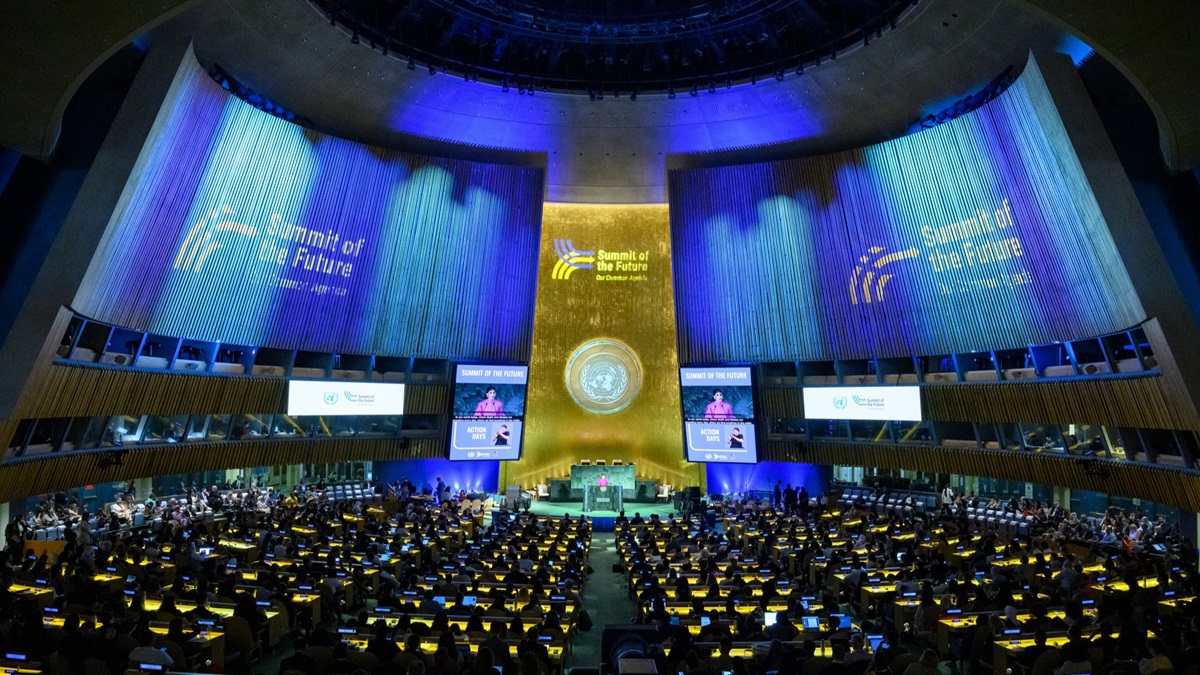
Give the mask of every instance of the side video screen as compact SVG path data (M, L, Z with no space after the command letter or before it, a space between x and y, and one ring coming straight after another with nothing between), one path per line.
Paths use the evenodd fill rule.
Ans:
M520 458L528 374L528 366L457 364L456 369L449 459L453 461L515 460Z
M752 380L750 367L717 367L713 368L681 368L680 373L685 441L687 460L693 462L738 463L756 463L757 459Z

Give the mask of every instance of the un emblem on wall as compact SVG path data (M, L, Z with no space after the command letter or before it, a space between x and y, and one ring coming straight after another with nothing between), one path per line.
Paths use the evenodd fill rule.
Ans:
M642 379L642 369L636 355L626 344L610 339L588 341L577 349L568 360L565 371L567 389L573 399L581 408L596 414L612 414L624 409L635 399L640 390Z

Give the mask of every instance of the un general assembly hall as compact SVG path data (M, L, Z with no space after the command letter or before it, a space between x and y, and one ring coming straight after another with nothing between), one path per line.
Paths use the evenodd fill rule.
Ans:
M1200 675L1200 56L1200 4L1181 0L487 0L12 0L0 6L0 640L3 674L508 675Z

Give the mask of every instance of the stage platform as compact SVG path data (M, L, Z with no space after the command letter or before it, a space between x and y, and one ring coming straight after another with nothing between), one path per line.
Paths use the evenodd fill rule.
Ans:
M583 514L592 519L594 531L603 532L612 531L618 513L611 511L595 510L586 514L582 513L582 502L565 502L535 501L530 504L530 512L542 515L560 516L567 515L576 518ZM635 513L640 513L644 518L654 514L664 518L671 514L679 515L671 502L661 502L659 503L626 503L625 516L632 518Z

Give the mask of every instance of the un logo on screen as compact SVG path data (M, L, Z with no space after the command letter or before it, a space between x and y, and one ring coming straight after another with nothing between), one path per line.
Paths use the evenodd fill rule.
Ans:
M338 402L339 398L339 394L335 391L333 391L324 393L324 402L328 405L334 405Z
M834 407L840 410L847 408L847 398L844 396L837 396L833 398L833 403Z
M568 361L565 374L567 388L572 398L581 408L596 414L612 414L624 409L635 399L640 390L642 375L640 363L634 353L627 345L612 339L601 339L587 342L576 349Z

